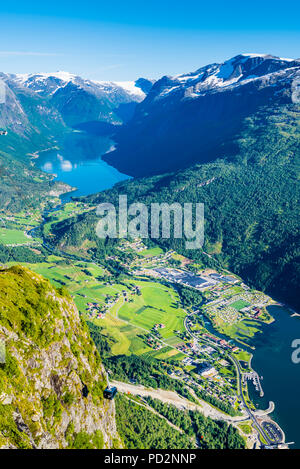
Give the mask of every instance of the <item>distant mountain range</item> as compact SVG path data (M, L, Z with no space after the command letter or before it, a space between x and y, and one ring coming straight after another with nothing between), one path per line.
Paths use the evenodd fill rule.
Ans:
M280 58L268 55L252 54L241 54L221 64L212 64L201 68L192 73L171 77L164 76L154 84L147 96L136 108L134 116L114 137L118 144L115 151L105 156L106 161L115 166L121 171L134 176L143 176L181 169L195 163L213 161L217 158L232 158L237 150L235 140L243 129L248 117L252 116L264 106L268 108L270 113L276 113L278 108L283 105L300 103L300 60Z
M146 91L152 86L152 82L144 79L140 79L135 82L106 82L87 80L66 72L57 72L57 73L26 75L17 75L13 77L13 81L35 92L40 96L49 98L50 102L59 112L67 125L72 126L86 122L99 120L117 124L123 123L124 117L124 113L123 108L128 108L130 113L133 108L132 104L138 103L144 99L146 95Z
M0 128L8 131L8 135L3 144L11 143L11 150L17 142L19 149L26 150L34 147L35 151L39 149L39 145L46 147L52 142L56 142L60 135L67 131L69 127L74 127L96 121L119 125L131 117L136 104L144 99L147 91L152 87L152 80L140 79L135 82L98 82L84 79L66 72L58 72L56 73L16 75L0 73L0 84L5 98L0 105Z

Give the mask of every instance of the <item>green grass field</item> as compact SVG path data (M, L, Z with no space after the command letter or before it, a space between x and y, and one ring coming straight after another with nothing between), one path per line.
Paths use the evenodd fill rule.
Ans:
M105 319L97 319L93 322L102 328L101 333L108 337L112 343L111 347L113 355L117 355L124 354L128 355L133 354L140 355L151 351L151 349L146 345L141 337L139 337L141 334L141 330L129 324L126 324L122 321L111 315L107 315Z
M157 256L163 253L163 251L162 249L158 247L153 247L155 248L151 248L140 252L137 254L142 257L152 257Z
M32 239L27 237L22 231L15 229L0 228L0 243L5 245L12 244L28 244L32 243Z
M123 284L104 287L99 286L88 290L95 296L97 291L100 296L103 292L110 293L123 290L128 291L128 297L133 302L125 302L122 296L106 315L105 319L96 319L95 323L102 327L102 332L115 342L112 346L112 353L116 355L124 353L124 354L149 355L161 359L180 360L185 356L174 348L177 344L183 341L176 335L174 331L184 331L183 321L186 313L181 309L175 306L179 298L173 288L166 287L156 282L137 280L133 281L128 279L126 281L128 288ZM145 342L145 337L156 323L161 323L165 324L165 328L159 330L165 343L168 344L161 349L156 351L149 347ZM130 286L135 285L140 287L142 295L134 295L130 294ZM83 301L80 299L76 301Z
M120 318L146 330L150 330L155 324L160 323L164 324L165 328L158 330L164 339L177 339L174 333L175 330L184 331L183 321L186 313L181 309L176 307L176 303L179 299L177 294L173 289L155 282L147 282L137 281L134 283L140 287L142 295L134 297L133 303L125 303L120 309L118 314Z
M239 311L244 308L251 305L247 302L243 300L239 300L234 302L229 305L230 306L238 311Z
M244 361L245 362L249 362L251 355L249 352L245 351L240 350L242 351L237 352L234 354L238 360Z
M86 309L86 303L93 300L103 304L105 299L106 294L115 294L117 290L112 287L106 287L100 284L94 277L103 274L103 268L94 265L76 262L74 263L67 263L64 259L57 256L49 256L47 262L33 264L27 263L22 263L24 266L48 279L54 286L58 287L65 286L74 297L75 302L79 310L82 312ZM90 272L93 275L88 275L82 270L83 268ZM85 299L82 295L86 295Z

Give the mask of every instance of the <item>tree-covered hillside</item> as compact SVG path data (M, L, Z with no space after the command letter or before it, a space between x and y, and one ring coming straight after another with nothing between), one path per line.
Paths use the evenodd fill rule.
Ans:
M59 182L54 182L52 176L42 172L31 165L29 158L25 161L21 159L16 158L8 153L1 151L1 142L7 137L0 137L0 201L1 207L0 211L11 212L18 212L24 209L28 210L36 208L43 204L47 204L60 195L71 189L69 185Z
M164 404L157 400L148 399L149 404L157 412L178 428L180 429L182 433L172 427L162 418L154 414L148 409L144 405L140 405L122 396L118 396L116 404L117 416L117 425L118 431L127 448L134 449L191 449L196 447L195 442L197 441L198 447L202 449L245 449L245 442L236 429L231 426L228 426L225 422L215 421L205 417L199 412L188 412L178 409L172 405Z

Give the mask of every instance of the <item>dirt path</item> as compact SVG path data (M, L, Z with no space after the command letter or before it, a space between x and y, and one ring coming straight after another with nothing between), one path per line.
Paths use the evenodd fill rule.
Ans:
M149 388L139 385L135 385L112 380L112 384L116 386L120 392L129 394L138 395L145 397L149 396L155 399L157 399L164 403L173 405L182 410L200 411L204 416L209 417L215 420L220 420L225 421L228 423L236 423L244 420L246 416L238 416L232 417L214 408L204 401L198 399L201 404L196 404L183 397L178 395L176 392L167 390Z

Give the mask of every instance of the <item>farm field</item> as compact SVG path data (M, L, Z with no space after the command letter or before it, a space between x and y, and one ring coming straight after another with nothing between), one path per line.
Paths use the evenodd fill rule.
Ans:
M243 300L239 300L237 301L236 301L229 305L230 306L237 310L238 311L239 311L244 308L251 305L247 302Z
M163 253L163 251L162 249L158 247L154 247L154 248L147 249L138 253L139 256L149 258L147 257L152 257L157 256Z
M112 354L117 355L123 354L128 355L133 354L140 355L151 351L150 347L146 345L141 337L142 331L134 326L127 324L111 315L107 315L104 320L97 319L92 322L101 327L101 333L110 339Z
M179 298L175 290L155 282L146 282L136 281L135 284L140 287L142 295L136 297L132 303L124 304L120 309L118 314L119 318L145 329L150 330L156 324L163 324L166 326L159 330L164 339L169 339L175 337L174 330L184 331L183 321L186 314L183 309L177 307L177 302Z
M37 273L42 275L57 287L65 286L73 297L76 305L81 313L86 314L87 303L96 302L101 306L105 305L106 296L121 295L117 302L111 306L103 319L91 319L102 328L102 333L111 339L112 354L134 354L138 355L150 353L162 359L180 360L185 356L173 348L182 341L173 331L184 331L183 321L186 314L184 310L178 307L179 298L177 292L171 287L167 287L157 282L138 280L124 279L121 284L105 285L96 279L106 273L104 269L94 264L81 262L71 262L56 255L50 255L46 262L34 264L30 263L23 263L27 267ZM158 329L163 339L168 345L157 351L149 347L146 343L145 336L158 323L164 324L166 328ZM129 290L134 286L139 286L142 295L132 295ZM121 292L126 292L130 301L126 303Z
M174 348L178 344L183 341L177 336L174 331L184 331L183 321L186 314L184 310L176 307L179 299L176 292L171 288L160 284L156 282L136 280L134 282L126 280L129 288L133 285L140 287L141 295L133 295L128 297L131 301L125 302L122 296L106 315L104 319L95 319L94 322L103 329L100 331L112 341L112 353L117 355L122 353L127 354L144 355L166 360L170 359L175 360L181 360L185 356ZM145 337L155 324L164 324L165 328L159 329L162 339L167 345L158 350L154 350L147 345ZM129 291L122 282L122 285L114 285L110 288L118 289L129 292Z
M99 300L99 303L104 301L105 296L108 292L112 293L114 291L103 286L96 280L95 276L103 275L104 270L102 268L95 265L85 264L81 262L70 263L62 258L55 256L48 256L48 262L36 263L35 264L23 262L22 265L43 276L49 280L54 286L58 287L65 286L74 297L76 303L80 310L85 307L86 303L90 301L88 297ZM86 295L87 297L84 302L84 297L78 296L76 295Z
M33 240L25 235L24 232L16 229L0 228L0 243L6 245L28 244L32 243Z

